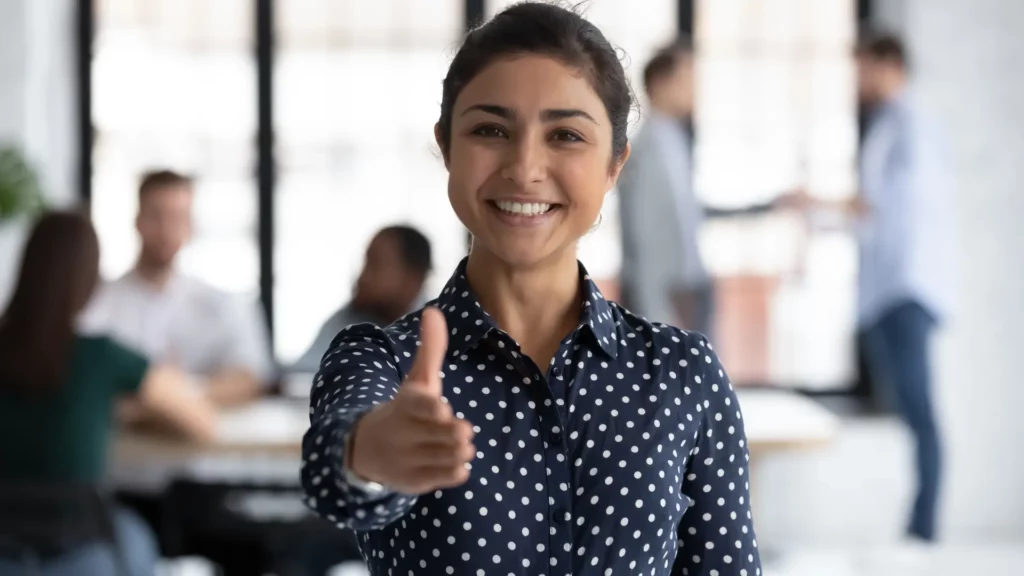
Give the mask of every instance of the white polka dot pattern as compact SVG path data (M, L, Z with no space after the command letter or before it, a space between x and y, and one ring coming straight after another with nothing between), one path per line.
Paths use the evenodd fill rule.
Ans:
M748 456L740 409L730 382L710 345L701 336L646 321L605 300L580 267L587 295L579 327L566 338L547 370L540 370L479 306L463 276L464 262L434 304L445 314L451 337L443 373L444 393L454 412L475 425L477 453L468 482L460 487L415 497L392 493L374 499L345 481L342 438L362 414L394 396L418 346L418 312L383 330L366 324L349 327L337 336L313 384L310 429L304 438L302 480L309 506L327 520L356 529L372 575L441 574L613 574L757 576L762 572L749 507Z

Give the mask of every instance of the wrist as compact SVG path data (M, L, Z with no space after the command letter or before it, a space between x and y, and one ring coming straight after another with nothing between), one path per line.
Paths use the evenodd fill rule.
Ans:
M372 466L372 458L365 457L370 454L363 446L359 446L358 438L360 432L364 432L362 424L362 417L345 436L343 454L344 473L348 483L372 496L377 496L389 492L388 488L380 481Z
M368 452L360 441L361 433L365 431L365 423L366 415L355 422L353 426L345 437L344 453L344 462L346 471L350 474L365 482L374 482L378 480L372 468L371 458L367 458Z

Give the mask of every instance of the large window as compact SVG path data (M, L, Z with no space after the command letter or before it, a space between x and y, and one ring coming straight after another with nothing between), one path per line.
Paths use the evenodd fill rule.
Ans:
M853 0L703 0L695 3L698 85L696 187L706 203L723 207L736 207L770 200L780 194L802 188L817 196L842 197L855 191L856 121L851 53L855 30L855 6ZM847 385L853 378L852 353L855 253L852 237L844 231L808 237L799 220L778 215L758 219L712 222L703 229L702 247L707 263L718 279L719 349L736 380L792 384L821 389Z
M465 25L467 0L271 0L273 54L256 34L257 0L96 0L92 96L96 137L93 151L92 210L102 240L104 276L114 277L129 269L139 248L133 225L138 174L152 167L168 167L197 175L196 239L181 257L184 270L232 292L258 292L261 265L273 264L273 285L263 297L274 302L274 348L285 364L302 352L323 320L348 299L368 241L381 226L407 222L423 230L433 243L437 271L427 290L434 293L465 250L465 236L445 197L446 177L431 131L439 111L441 81ZM722 207L744 206L802 187L819 196L840 197L853 193L856 137L851 49L855 23L854 0L698 0L694 4L698 96L695 187L706 204ZM798 219L776 214L765 217L709 222L702 231L702 252L718 283L717 344L735 380L828 389L852 380L854 246L847 232L809 235ZM589 0L581 8L619 50L642 104L630 127L634 131L643 120L642 68L654 51L676 35L678 0ZM607 197L602 224L581 243L581 258L614 298L621 257L616 193ZM258 190L272 197L273 213L258 214L257 163L258 103L274 103L262 126L273 130L276 178ZM272 89L260 93L257 70L271 70ZM482 5L489 18L512 0L488 0ZM256 235L259 220L273 223L273 234Z
M654 52L677 36L677 0L592 0L580 4L583 15L598 27L619 51L629 79L638 96L643 92L642 73L644 65ZM594 278L598 280L608 297L616 297L615 286L621 265L621 245L618 212L618 200L614 192L606 197L600 225L581 242L580 258ZM489 0L487 17L491 17L503 8L515 3L515 0ZM634 132L643 118L638 114L632 118L630 127Z
M95 139L93 154L92 213L102 242L102 274L110 279L127 272L137 255L138 241L134 228L139 174L153 168L170 168L197 176L195 238L181 256L182 269L226 290L257 294L260 258L256 239L257 201L255 182L256 70L253 55L253 0L100 0L96 2L96 25L92 84Z
M411 223L425 233L432 241L438 273L429 289L436 292L465 251L464 231L448 205L444 167L433 139L433 126L439 114L441 85L451 53L463 29L463 0L280 0L275 4L277 45L274 93L276 152L278 163L275 224L275 345L282 362L295 358L309 344L321 322L348 299L370 238L380 228L393 223Z

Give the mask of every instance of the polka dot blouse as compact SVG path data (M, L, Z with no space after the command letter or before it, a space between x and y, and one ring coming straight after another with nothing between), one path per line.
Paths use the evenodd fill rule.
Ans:
M443 372L444 396L457 416L475 425L477 453L465 485L416 497L394 493L371 495L346 482L343 448L345 436L361 415L394 396L417 350L418 312L383 330L367 324L351 326L337 335L312 386L310 429L304 437L302 481L309 506L328 521L355 529L372 575L510 574L535 576L613 574L759 576L760 564L749 504L748 456L740 408L729 381L710 345L699 335L648 322L605 300L580 266L587 296L578 327L566 338L547 369L538 368L481 308L464 278L464 261L434 304L445 314L451 338Z

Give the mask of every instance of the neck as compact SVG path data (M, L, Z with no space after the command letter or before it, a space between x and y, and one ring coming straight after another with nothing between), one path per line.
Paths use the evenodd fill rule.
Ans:
M404 306L369 305L354 299L351 304L354 310L359 313L368 316L381 323L381 327L387 326L393 323L409 312L411 305Z
M555 354L562 339L577 326L582 305L579 270L574 249L526 269L510 267L491 255L483 254L481 249L474 249L470 253L466 269L467 278L484 310L489 313L499 327L519 343L524 352L543 370Z
M163 288L169 281L173 273L173 266L169 265L156 264L148 261L144 258L140 258L134 269L135 274L149 284L156 288Z

